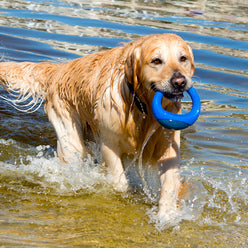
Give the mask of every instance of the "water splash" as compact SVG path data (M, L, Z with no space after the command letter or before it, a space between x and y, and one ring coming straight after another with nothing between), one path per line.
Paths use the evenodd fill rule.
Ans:
M68 164L63 164L53 151L47 152L52 147L48 146L39 146L36 148L37 154L36 156L31 156L29 155L20 159L20 163L18 165L16 162L12 163L6 163L0 162L0 175L6 175L15 173L15 175L24 177L28 181L33 182L40 184L44 188L49 188L56 192L60 194L73 194L77 192L82 189L92 191L96 189L97 185L102 184L109 185L110 177L108 173L104 173L104 168L100 166L96 166L94 158L89 155L89 156L82 161L76 158ZM54 153L53 156L49 153ZM8 143L11 141L5 141Z
M160 231L170 228L179 229L184 225L185 221L193 222L200 227L209 226L221 228L225 230L230 224L235 225L247 226L248 224L247 210L248 204L248 175L247 171L235 168L231 168L230 171L223 171L219 168L211 168L211 166L205 163L203 167L200 162L193 158L187 162L187 165L181 168L182 172L181 173L190 184L186 197L181 200L180 205L177 209L173 209L165 214L161 217L157 217L158 207L154 206L147 210L147 214L152 224Z
M184 220L192 221L196 221L201 215L204 209L205 203L206 205L207 192L201 183L197 181L190 181L186 191L182 197L177 208L174 208L167 212L162 216L157 215L158 211L158 207L154 206L150 209L147 210L147 214L150 218L150 222L154 224L157 230L161 231L169 228L178 226L178 224Z
M186 163L182 161L186 165L181 167L181 174L189 184L188 190L186 191L179 204L179 207L166 213L161 217L157 216L158 209L157 204L159 196L159 179L157 171L152 167L144 167L143 179L140 178L139 169L139 165L128 167L129 184L138 186L141 190L142 202L149 205L146 213L150 223L155 226L157 230L162 231L169 228L176 229L181 228L185 222L190 222L202 227L207 226L219 227L224 228L232 224L245 226L248 225L248 218L246 212L248 204L248 174L246 170L232 168L228 171L219 168L213 167L204 162L204 166L198 159L193 158ZM47 189L54 194L59 194L72 195L77 194L82 190L87 193L102 191L108 192L114 190L111 183L112 178L104 166L99 166L93 156L88 156L84 161L80 161L76 158L71 163L67 164L62 163L56 155L55 151L48 145L42 145L32 149L36 150L36 155L29 151L30 156L24 154L22 158L19 157L15 162L0 162L0 173L1 177L10 176L14 180L16 178L40 185L39 186L39 192L47 191ZM12 139L8 140L0 139L0 143L3 147L14 146L18 147L18 143ZM145 180L149 188L143 187L143 180Z

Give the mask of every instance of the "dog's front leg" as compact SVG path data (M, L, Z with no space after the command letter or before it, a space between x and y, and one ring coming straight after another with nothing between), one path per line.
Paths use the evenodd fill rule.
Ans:
M128 187L128 184L123 166L118 149L116 150L113 149L106 145L107 144L102 143L101 146L102 156L104 161L110 170L111 174L112 174L113 178L114 185L116 189L122 191L126 191Z
M175 211L177 207L178 194L181 186L180 175L180 170L179 165L168 166L168 161L165 162L167 163L161 162L160 161L159 169L160 167L159 174L160 172L161 189L159 203L159 210L158 214L159 216L163 216L165 214L170 211ZM173 163L171 160L169 163Z
M159 211L157 215L162 216L171 211L175 211L177 207L177 205L178 195L181 187L180 170L179 148L177 144L173 142L175 144L171 144L169 148L167 149L166 156L158 162L160 179L161 185L161 189L159 203Z

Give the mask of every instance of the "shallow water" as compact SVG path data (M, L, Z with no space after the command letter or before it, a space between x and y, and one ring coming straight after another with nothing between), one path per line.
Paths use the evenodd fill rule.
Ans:
M190 43L193 48L196 62L195 85L202 102L202 111L199 119L194 126L182 131L181 154L182 175L190 181L192 190L189 198L183 202L178 217L167 222L155 218L157 203L156 188L156 178L149 179L150 191L145 193L142 189L126 193L116 192L111 185L109 176L105 168L95 165L94 159L89 156L82 165L76 162L69 165L62 164L56 156L56 138L55 133L42 108L31 114L25 114L16 110L4 101L0 100L0 245L6 247L144 247L248 247L248 169L248 104L248 52L247 24L248 6L247 1L172 1L168 4L164 1L98 1L60 0L1 0L0 5L0 51L5 61L49 61L61 63L87 54L116 46L120 43L146 34L170 32L178 34ZM147 178L155 173L146 170ZM0 89L1 97L7 93ZM187 101L184 107L188 107Z

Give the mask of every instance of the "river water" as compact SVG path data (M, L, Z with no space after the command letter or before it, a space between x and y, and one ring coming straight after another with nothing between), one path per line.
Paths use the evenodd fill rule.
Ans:
M247 0L197 1L185 1L131 0L127 1L37 0L0 0L0 50L3 61L31 61L38 62L47 61L63 63L80 56L111 48L142 35L167 32L176 33L184 38L193 48L196 63L195 86L201 98L202 108L199 120L193 126L182 131L181 152L181 161L182 175L193 185L190 199L186 201L179 217L167 223L156 218L157 198L142 189L126 193L116 192L109 182L109 176L105 168L95 165L94 158L89 157L81 164L76 162L68 165L62 164L56 156L56 135L42 108L35 112L28 114L19 111L0 99L0 247L173 247L248 247L248 92L248 27L247 23L248 5ZM0 89L1 96L8 96L4 90Z

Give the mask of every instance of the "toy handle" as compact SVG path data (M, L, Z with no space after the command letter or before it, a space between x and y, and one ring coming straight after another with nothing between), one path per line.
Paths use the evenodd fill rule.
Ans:
M163 109L161 104L164 94L158 90L155 94L152 103L152 111L155 118L162 126L168 129L172 129L177 130L183 129L193 124L198 118L200 113L201 105L200 99L199 96L196 91L192 86L187 92L190 96L192 101L192 108L190 112L183 114L179 114L171 113Z

